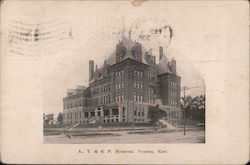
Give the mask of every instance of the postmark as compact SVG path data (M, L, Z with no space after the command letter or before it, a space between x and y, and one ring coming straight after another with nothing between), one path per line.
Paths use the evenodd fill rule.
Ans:
M71 26L69 21L62 19L57 19L53 20L50 20L46 22L34 23L28 23L20 21L12 20L9 25L7 34L8 38L8 52L13 53L17 55L30 56L38 56L44 53L48 53L52 54L59 51L64 48L66 42L73 39L73 34Z

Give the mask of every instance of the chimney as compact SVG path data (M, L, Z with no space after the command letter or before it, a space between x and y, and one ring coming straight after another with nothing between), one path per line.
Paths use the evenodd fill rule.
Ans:
M171 72L174 74L176 74L176 62L175 58L172 58L171 61Z
M161 45L159 48L159 60L161 60L163 56L163 47Z
M89 60L89 80L90 82L93 77L94 73L94 61L93 60Z

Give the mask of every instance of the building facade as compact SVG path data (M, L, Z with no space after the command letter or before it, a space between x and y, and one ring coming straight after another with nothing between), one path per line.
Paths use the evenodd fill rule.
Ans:
M148 112L149 106L159 105L160 109L164 110L167 114L166 120L171 124L175 125L179 124L181 114L180 95L180 83L181 79L176 72L176 62L173 58L170 62L163 53L163 48L159 46L159 61L157 65L156 60L156 56L152 55L151 51L147 51L140 43L131 41L130 39L124 37L116 46L116 49L104 63L101 67L95 66L93 59L89 61L89 83L88 87L79 86L75 89L68 90L67 95L63 100L64 124L93 123L99 122L102 123L149 123Z

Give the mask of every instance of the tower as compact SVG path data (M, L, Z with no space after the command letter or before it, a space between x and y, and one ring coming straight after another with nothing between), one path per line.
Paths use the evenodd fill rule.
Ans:
M122 61L122 60L125 56L127 51L125 47L121 41L118 45L117 43L116 50L116 62L118 62Z
M163 47L161 45L159 48L159 60L161 60L164 54L163 53Z
M171 62L169 62L169 66L172 73L175 74L176 74L176 61L173 57L171 60Z
M135 44L132 48L131 50L132 56L134 59L141 62L142 60L142 51L141 44L140 44L137 42L135 42Z

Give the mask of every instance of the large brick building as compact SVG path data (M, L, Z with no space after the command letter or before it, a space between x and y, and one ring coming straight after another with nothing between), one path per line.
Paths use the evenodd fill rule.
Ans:
M166 120L173 125L178 125L180 120L181 111L180 104L180 78L176 73L176 62L173 58L170 62L163 53L163 47L159 47L159 64L156 63L156 57L152 55L151 51L146 51L144 47L138 42L134 42L127 38L123 37L122 41L117 44L115 52L105 61L101 67L95 66L93 60L89 60L89 86L87 87L79 86L75 89L68 90L67 95L63 100L63 104L64 124L91 123L99 122L104 123L132 123L133 121L136 123L145 123L149 122L148 115L148 108L150 105L154 106L158 104L167 114Z

